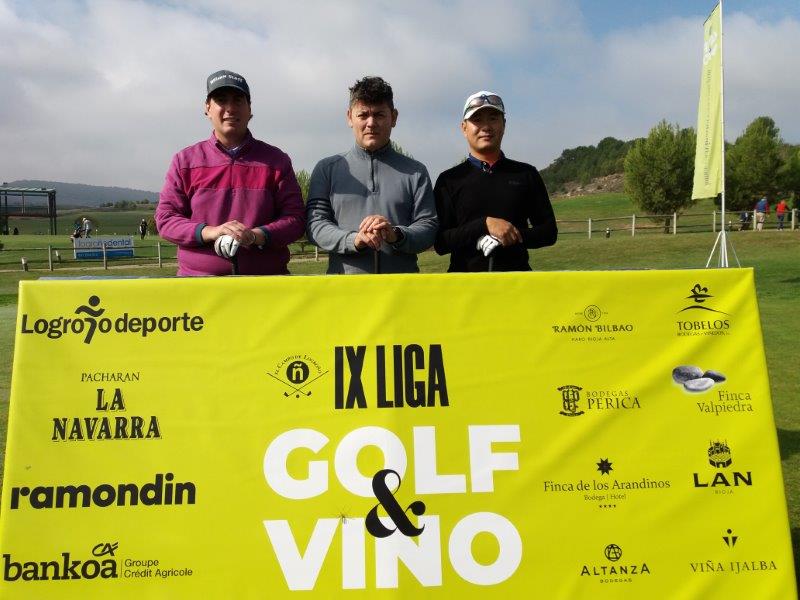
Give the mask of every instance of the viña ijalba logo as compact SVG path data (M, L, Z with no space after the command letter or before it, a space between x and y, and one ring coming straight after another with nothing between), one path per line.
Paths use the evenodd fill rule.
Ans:
M697 283L691 288L689 296L684 299L692 301L677 312L681 317L676 323L678 336L695 336L728 335L731 327L731 315L714 307L711 300L715 297L709 293L709 288Z
M91 547L91 558L88 551L75 559L70 551L63 552L57 557L50 557L46 560L24 560L6 553L3 554L3 579L10 582L17 581L28 581L51 580L56 581L86 579L91 580L99 578L104 579L118 578L118 565L115 555L118 548L118 542L101 542Z
M101 307L101 299L96 295L91 295L85 304L78 306L70 316L58 316L47 318L37 318L26 313L22 314L20 334L43 335L51 339L57 339L67 335L82 335L84 344L90 344L97 333L102 334L135 334L145 338L149 335L169 333L188 333L201 331L204 326L203 316L189 314L185 311L178 315L146 315L132 316L126 311L120 315L110 316L106 312L106 308Z

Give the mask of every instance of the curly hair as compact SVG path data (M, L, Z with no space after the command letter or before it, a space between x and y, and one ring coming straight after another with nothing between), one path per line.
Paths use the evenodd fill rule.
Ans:
M349 88L350 94L350 104L351 108L356 102L361 102L368 105L374 105L381 104L385 102L389 105L390 109L394 111L393 96L393 92L391 86L382 78L378 76L367 76L355 82L353 86Z

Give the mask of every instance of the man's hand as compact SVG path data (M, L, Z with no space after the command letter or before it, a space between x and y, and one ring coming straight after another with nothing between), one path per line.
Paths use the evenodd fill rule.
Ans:
M382 241L381 236L377 233L358 231L354 241L355 249L360 250L367 248L371 248L374 250L380 250Z
M237 252L240 244L231 236L226 234L217 238L214 244L214 249L217 255L230 260Z
M500 241L492 235L485 235L478 239L476 247L483 253L486 258L500 245Z
M226 235L230 236L242 246L248 247L256 243L258 236L254 230L248 228L239 221L234 220L215 226L205 226L201 233L202 238L204 242L214 242L222 236Z
M486 222L488 233L499 241L502 246L510 246L522 242L522 237L518 229L512 224L504 219L491 217L486 217Z
M386 241L387 243L392 244L396 242L398 237L391 222L382 215L369 215L363 219L359 227L359 232L376 234L380 236L382 240Z

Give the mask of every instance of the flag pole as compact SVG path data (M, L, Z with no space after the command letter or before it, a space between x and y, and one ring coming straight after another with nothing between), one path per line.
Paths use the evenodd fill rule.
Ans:
M722 268L729 268L728 253L728 243L731 247L737 266L741 266L732 243L727 237L726 216L726 198L725 183L726 179L725 166L725 158L726 154L725 141L724 96L724 73L723 10L723 0L719 0L719 15L720 19L719 28L720 76L720 125L721 163L721 227L716 241L706 264L707 269L718 246L719 246L718 266Z
M726 210L726 186L725 159L726 155L725 142L725 116L724 109L725 105L724 100L724 49L723 0L719 0L720 10L720 113L721 129L720 127L722 166L721 189L721 220L722 242L719 260L719 267L728 268L727 244L728 244L725 222Z

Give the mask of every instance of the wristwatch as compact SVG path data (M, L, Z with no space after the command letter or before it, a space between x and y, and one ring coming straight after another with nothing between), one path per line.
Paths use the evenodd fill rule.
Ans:
M405 235L403 231L399 227L395 226L392 228L396 238L396 240L390 246L397 247L405 240Z

